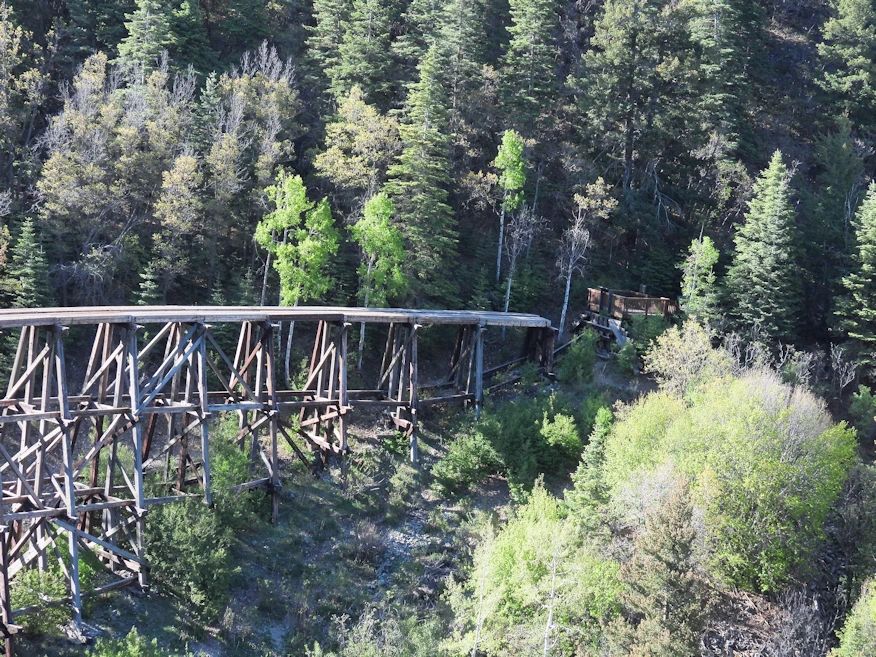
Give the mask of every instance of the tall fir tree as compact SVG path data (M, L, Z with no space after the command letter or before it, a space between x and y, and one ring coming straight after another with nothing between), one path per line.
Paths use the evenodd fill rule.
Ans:
M198 0L183 0L179 7L172 12L171 19L171 30L172 40L170 48L171 59L178 70L183 69L190 65L203 75L207 74L218 66L218 57L211 47L202 8Z
M845 293L839 304L839 313L842 319L841 326L847 331L849 336L861 344L859 359L861 363L869 366L876 362L876 183L871 183L864 199L853 220L854 240L854 247L851 258L851 271L842 281Z
M152 70L157 67L161 57L174 43L174 36L172 26L172 11L169 0L137 0L137 7L133 13L127 15L125 25L128 34L120 43L118 49L118 63L126 69L141 68L145 70Z
M454 212L450 205L447 187L449 181L448 140L448 111L445 91L440 81L438 48L432 46L419 66L420 80L411 87L406 104L405 121L400 127L403 149L396 164L389 168L386 191L394 202L398 221L409 245L409 254L406 271L416 303L453 307L457 298L456 284L451 275L457 252L457 232Z
M835 101L839 102L858 127L869 130L876 126L873 117L876 106L876 9L870 0L835 0L832 4L833 15L824 25L822 42L818 44L818 51L823 67L817 82Z
M322 80L322 85L327 85L329 72L340 64L340 49L345 33L345 27L349 21L352 8L352 0L313 0L313 15L315 24L306 28L309 33L306 42L306 55L311 72L311 76Z
M446 63L444 68L445 82L449 100L451 128L459 124L468 99L478 87L486 53L484 23L484 8L482 0L448 0L444 6L439 39Z
M502 83L505 112L508 122L527 136L532 136L537 121L551 105L550 99L555 86L556 77L555 64L557 47L553 33L558 24L556 0L510 0L511 25L507 28L511 36L504 58Z
M431 45L435 42L440 30L443 11L448 0L411 0L401 17L402 21L401 34L392 42L392 49L396 56L401 68L400 79L406 82L412 81L416 76L416 68Z
M8 276L5 287L14 308L33 308L53 306L48 276L48 265L42 247L39 243L33 221L29 216L24 220L19 237L11 251L11 260L8 271Z
M749 327L757 324L765 337L787 339L795 336L800 310L802 293L797 254L798 238L794 209L791 202L790 176L780 151L776 151L767 168L756 181L744 222L737 230L735 238L736 248L727 281L728 290L736 304L733 313L742 325Z
M338 49L338 63L328 71L331 81L331 92L338 98L345 97L356 84L361 88L367 100L385 110L389 108L393 75L392 66L393 61L390 41L391 17L390 10L392 5L382 0L353 0L351 16L344 26L344 35Z

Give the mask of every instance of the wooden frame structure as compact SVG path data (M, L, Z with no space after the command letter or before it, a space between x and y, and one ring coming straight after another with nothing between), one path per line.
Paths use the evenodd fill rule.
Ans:
M658 315L669 316L678 313L678 303L666 297L651 296L645 293L628 290L613 290L606 288L588 288L588 308L590 312L600 315L605 315L620 320L628 320L634 315Z
M272 495L273 519L277 519L280 485L279 441L281 436L303 462L348 452L349 414L355 407L386 407L396 428L408 436L411 460L418 461L417 412L425 405L454 402L472 403L479 414L483 399L485 331L491 326L515 326L527 329L523 355L551 371L555 330L539 316L510 313L316 307L98 307L0 310L0 330L20 334L0 408L0 625L6 656L14 654L15 619L35 608L12 609L9 583L26 569L60 569L70 595L52 604L68 604L78 625L84 597L133 585L148 586L148 561L145 548L145 516L150 506L197 498L212 504L209 421L216 412L236 412L239 420L238 444L249 453L253 479L236 485L236 490L262 488ZM307 380L301 390L279 389L275 346L280 322L313 322L317 327ZM384 325L388 332L375 388L367 390L348 389L348 336L353 323ZM424 325L457 325L457 336L446 379L431 387L434 396L423 399L418 367L418 338ZM65 337L72 329L92 344L85 366L66 362ZM100 585L87 592L80 587L80 557L85 553L102 568ZM237 334L236 349L214 335L213 325L231 325ZM147 490L146 473L159 483Z

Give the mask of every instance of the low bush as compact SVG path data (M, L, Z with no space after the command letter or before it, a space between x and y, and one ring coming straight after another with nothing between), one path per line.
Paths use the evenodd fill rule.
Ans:
M627 374L634 374L637 368L640 356L635 343L632 339L628 339L623 346L617 351L616 358L618 366L621 372Z
M669 326L665 318L661 315L634 315L630 318L628 331L631 338L644 349L650 348L651 343L657 339Z
M860 597L857 601L846 619L843 629L838 633L840 641L840 646L830 652L830 657L869 657L876 654L876 579L871 579L864 586Z
M587 329L574 338L565 355L561 358L557 373L558 379L563 383L574 385L583 385L592 381L594 374L594 369L596 357L596 345L598 341L598 335L591 329Z
M263 517L268 517L267 498L263 491L258 490L234 492L232 487L250 480L248 453L233 441L237 433L237 417L233 414L227 414L214 427L210 437L211 475L211 487L217 520L223 526L235 531L245 529L259 523Z
M230 555L231 531L220 523L216 514L199 501L191 500L184 503L175 503L153 507L147 516L147 548L154 578L158 584L190 604L196 615L211 620L224 606L232 578L236 571Z
M849 411L855 422L855 426L863 433L868 435L872 433L876 423L876 398L869 387L861 385L856 393L852 395Z
M49 606L47 602L61 599L68 595L66 580L58 563L53 558L47 570L29 569L23 571L12 581L10 589L11 602L13 609L35 607L35 612L16 618L16 622L21 624L27 634L42 635L57 633L59 627L66 623L71 616L68 606Z
M751 372L738 379L718 379L702 386L688 402L666 392L655 392L623 411L606 444L604 475L619 513L636 515L642 503L642 484L668 461L694 482L694 497L705 515L705 529L711 567L724 580L752 590L776 591L794 571L810 563L814 548L825 535L825 519L839 496L855 456L855 433L843 424L832 424L824 403L805 390L782 384L775 372Z
M469 435L458 436L450 445L447 452L441 460L433 466L431 471L433 478L433 488L441 496L446 496L464 493L500 468L500 458L491 444L482 434L476 432Z
M87 657L192 657L190 652L183 653L173 652L159 647L156 639L150 641L138 634L136 628L132 628L127 637L116 639L99 638L94 647L87 652Z

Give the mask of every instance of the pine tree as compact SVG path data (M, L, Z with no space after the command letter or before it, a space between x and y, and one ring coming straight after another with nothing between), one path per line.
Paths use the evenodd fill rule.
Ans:
M183 0L179 7L173 11L171 19L172 42L170 48L171 58L178 70L182 70L191 64L200 74L206 74L213 70L218 65L218 59L210 44L202 9L198 0Z
M138 290L134 294L135 305L147 306L160 305L166 301L166 296L162 292L161 275L155 263L150 262L140 274L140 282Z
M174 43L174 36L172 28L172 12L168 0L137 0L137 8L132 14L128 14L125 24L128 34L118 46L118 62L125 68L130 69L141 68L148 71L156 68L161 57Z
M352 0L314 0L313 5L314 26L306 27L310 33L307 39L307 55L311 62L311 66L316 77L328 77L330 71L340 64L340 48L344 37L345 27L349 20L352 9Z
M674 482L659 505L647 513L643 532L636 538L632 560L620 570L620 579L626 586L624 598L627 608L645 617L631 633L627 627L620 631L623 643L632 639L632 645L626 646L631 654L658 657L686 657L696 653L700 636L708 616L709 604L708 588L697 571L696 534L692 524L693 509L687 482L681 479Z
M360 86L366 99L385 109L389 106L392 72L392 53L390 45L390 30L391 26L390 5L382 0L353 0L352 9L349 20L344 26L344 35L338 49L338 64L327 71L331 81L331 90L337 99L346 96L355 85Z
M511 38L504 57L503 80L503 97L507 116L510 123L525 133L532 134L534 123L551 105L550 97L555 85L555 69L556 47L553 31L558 23L556 0L510 0L511 24L508 28Z
M876 183L870 183L866 196L853 220L854 238L854 249L851 257L852 271L842 280L846 294L839 304L838 310L842 320L841 326L848 331L849 336L860 342L862 346L860 360L862 364L870 365L876 361L876 295Z
M33 220L29 217L23 221L20 235L11 251L11 260L8 271L8 276L5 287L12 300L12 308L33 308L53 306L48 277L48 265L42 247L38 241Z
M850 121L845 116L838 121L838 130L819 137L815 144L815 158L819 170L815 180L815 192L809 203L808 220L804 227L804 242L806 246L807 308L808 312L807 321L826 335L828 325L834 325L834 301L843 294L842 278L849 270L850 247L853 242L851 226L853 218L865 190L863 183L863 162L857 151Z
M449 178L446 95L439 79L439 55L433 46L419 66L420 80L410 90L406 106L406 122L400 126L403 148L397 162L389 170L386 191L395 204L398 221L409 245L406 273L411 283L412 292L419 303L434 303L443 307L455 306L456 290L450 276L457 250L457 237L454 213L449 204L449 195L446 188Z
M801 294L799 273L796 254L798 240L791 195L789 175L780 151L776 151L768 167L755 183L753 196L743 224L738 228L735 239L736 248L727 281L728 289L736 303L735 315L742 324L748 326L758 325L764 337L786 339L794 335L800 310Z
M818 44L818 52L824 67L818 83L829 94L843 105L846 111L858 126L867 129L874 127L873 113L876 108L876 10L870 0L834 0L832 7L834 15L825 23L822 43Z
M410 81L416 74L416 66L420 62L430 46L434 44L440 28L443 11L447 0L411 0L402 16L403 30L399 37L393 41L392 49L401 65L402 71L400 78L405 81Z
M447 63L444 68L450 111L450 126L455 129L461 122L463 113L470 97L478 87L485 56L484 8L482 0L449 0L445 5L441 22L439 43Z

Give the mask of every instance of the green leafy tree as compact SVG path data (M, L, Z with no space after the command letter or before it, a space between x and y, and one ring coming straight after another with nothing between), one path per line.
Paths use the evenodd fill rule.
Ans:
M493 165L500 171L499 184L502 189L503 196L500 208L498 246L496 270L496 283L501 280L502 255L504 247L505 214L519 208L523 200L523 189L526 179L526 162L523 154L525 145L521 136L515 130L507 130L503 135L502 141Z
M406 284L403 268L405 257L403 238L399 230L390 222L395 209L392 202L384 193L379 193L366 202L362 219L350 228L354 239L362 251L362 261L358 270L360 281L359 297L365 307L384 306L389 298L402 292ZM359 351L357 367L361 370L364 351L365 323L360 326Z
M861 594L846 619L842 629L839 633L840 645L829 653L829 657L865 657L876 653L876 580L871 578L863 587Z
M818 44L818 52L823 64L823 71L818 81L821 87L840 103L858 126L869 130L873 125L872 115L876 106L876 10L868 0L833 0L831 9L833 14L824 25L822 42Z
M735 238L736 248L727 281L729 291L736 304L734 313L744 326L758 325L766 338L788 338L795 334L801 303L800 278L796 254L798 239L792 203L789 173L782 160L782 152L776 151L768 167L757 180L744 222L737 230Z
M852 271L842 280L847 294L839 303L839 312L842 318L842 325L851 337L858 341L862 347L860 358L863 364L871 364L875 361L873 353L876 349L876 295L876 243L876 183L871 183L865 198L853 220L854 240L854 248L851 259Z
M257 226L255 236L257 242L274 256L274 266L280 277L282 304L295 306L302 301L315 298L323 294L331 287L332 279L325 270L330 257L336 253L339 245L339 234L334 224L327 200L316 203L309 200L301 177L281 170L276 185L267 188L266 193L275 207Z
M353 199L362 196L368 199L377 193L385 179L387 169L397 155L401 147L398 123L393 117L381 115L375 107L365 102L362 90L355 85L339 104L336 118L326 125L326 148L314 158L314 166L320 176L330 181L346 196L349 203L353 205Z
M174 36L172 26L172 11L168 0L137 0L137 6L134 12L128 15L125 24L128 34L120 43L118 49L118 62L127 69L141 68L148 71L157 68L162 55L174 44Z
M594 644L600 634L599 623L613 617L617 611L619 587L617 580L618 564L600 556L597 547L584 539L573 529L562 503L545 490L543 484L538 482L528 499L495 537L488 537L477 547L468 579L459 584L450 583L447 596L454 611L453 633L444 644L454 654L543 654L544 647L555 648L557 654L575 654Z
M446 97L439 75L439 58L437 49L433 46L419 66L420 80L411 87L406 105L405 122L400 126L403 148L396 163L389 169L386 191L395 204L397 220L409 246L406 271L414 296L421 302L453 307L456 294L449 270L457 255L457 237L454 213L449 204L448 184L449 176Z
M718 318L718 290L716 276L714 268L719 258L719 253L711 238L706 235L692 241L686 258L679 266L683 273L682 283L681 306L686 315L705 323L711 322Z
M744 588L763 591L777 591L793 574L805 572L825 534L825 522L841 492L855 457L856 441L854 432L843 423L833 424L824 402L805 390L782 383L779 374L759 369L740 378L722 377L703 384L688 401L663 391L651 394L627 408L615 424L605 447L604 477L619 516L629 522L639 522L642 496L655 489L646 483L669 463L692 482L695 503L704 515L706 553L704 559L710 574Z
M47 261L37 236L33 220L27 217L22 225L20 235L12 249L7 281L5 287L12 300L12 308L33 308L53 306L51 289L49 285Z

